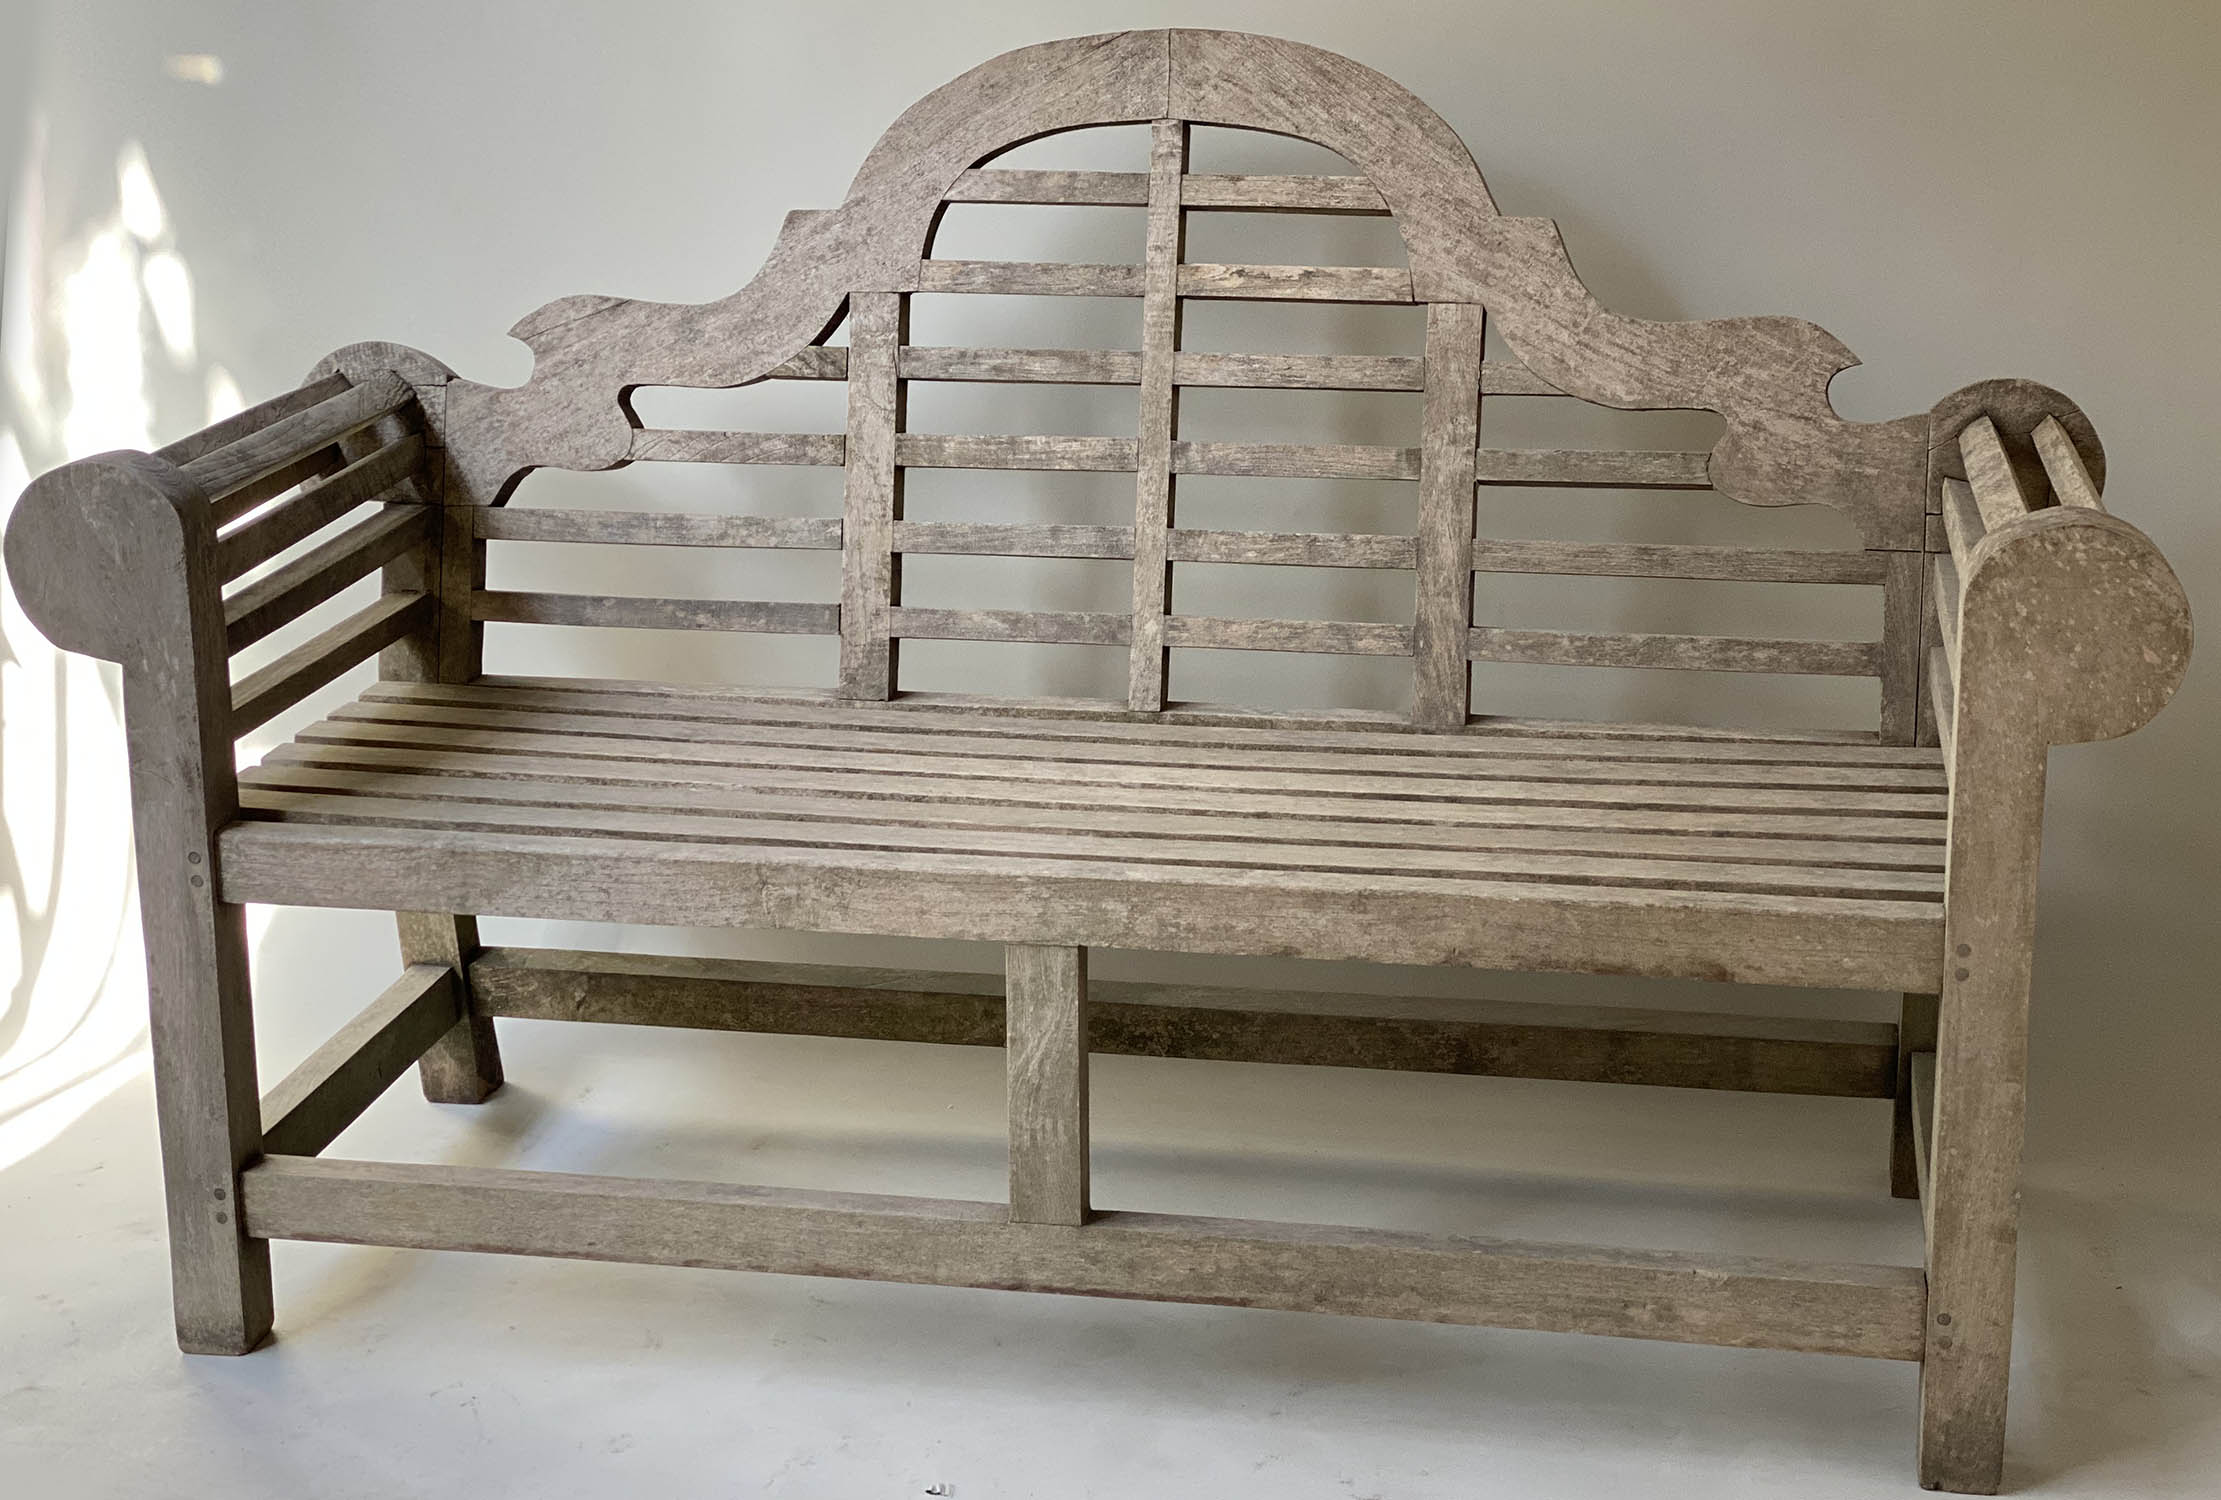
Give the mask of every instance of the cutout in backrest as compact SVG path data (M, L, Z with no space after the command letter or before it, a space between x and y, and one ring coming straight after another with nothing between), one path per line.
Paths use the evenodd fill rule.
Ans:
M1601 633L1663 633L1837 641L1878 641L1882 627L1881 587L1816 583L1491 572L1475 577L1475 625Z
M1693 670L1635 669L1483 661L1473 663L1471 711L1485 718L1563 720L1586 723L1678 724L1759 731L1840 730L1872 731L1879 715L1879 684L1872 679Z
M1417 486L1408 482L1346 479L1267 479L1212 475L1180 475L1177 480L1175 522L1179 528L1349 534L1414 534L1417 514Z
M943 207L925 252L930 259L1126 265L1137 264L1142 256L1147 212L1141 207L951 202Z
M766 379L744 386L725 389L655 386L637 388L631 396L632 409L644 428L707 431L838 433L845 431L847 398L845 381L837 379Z
M1120 702L1124 697L1130 651L1125 645L1088 645L941 640L906 638L899 643L900 689L903 693L951 693L977 697L986 683L993 688L989 696L1016 698L1062 698Z
M1409 715L1412 697L1412 666L1408 657L1342 656L1199 648L1172 649L1168 694L1174 703L1225 704L1267 711L1354 711L1399 716Z
M1223 618L1371 622L1409 626L1413 617L1415 577L1409 569L1289 566L1276 564L1181 561L1173 563L1172 605L1174 614Z
M988 556L909 552L902 556L901 603L908 608L1128 613L1131 605L1131 564L1125 561L1048 557Z
M1183 386L1180 391L1178 436L1183 440L1412 446L1420 442L1421 394L1417 392L1321 390Z
M840 593L840 555L835 550L639 545L603 542L584 544L497 539L487 543L487 589L498 590L685 600L833 603Z
M836 636L794 636L493 622L485 630L485 672L496 675L637 679L732 686L821 688L837 678L839 643Z
M909 343L915 347L1034 348L1096 350L1133 350L1139 348L1142 306L1140 297L917 293L909 297Z
M1131 528L1134 518L1134 476L1129 472L920 469L905 470L903 519L919 522L1120 526Z
M1421 355L1427 315L1422 305L1352 304L1290 301L1255 302L1198 298L1184 301L1181 347L1184 352L1383 355Z
M1133 387L1022 383L935 381L912 380L907 386L905 431L912 433L1030 435L1093 435L1132 438L1135 424L1135 392Z
M839 465L797 465L659 462L637 462L616 470L591 472L539 468L524 478L507 509L609 510L642 513L838 517L841 513L845 470Z
M1856 526L1840 510L1820 505L1750 506L1709 490L1509 485L1486 485L1479 491L1478 530L1482 538L1721 545L1858 552L1864 550Z
M986 158L979 165L1006 169L1066 171L1148 171L1152 125L1141 123L1088 126L1058 131L1015 144Z

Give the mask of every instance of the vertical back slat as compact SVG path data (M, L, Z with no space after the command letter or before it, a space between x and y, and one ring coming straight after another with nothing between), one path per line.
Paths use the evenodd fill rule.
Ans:
M1424 358L1424 405L1421 449L1414 629L1415 682L1412 713L1415 724L1428 729L1452 729L1465 723L1469 702L1468 632L1472 621L1472 559L1476 514L1476 458L1486 313L1478 304L1438 303L1429 305Z
M891 609L899 600L899 565L892 548L893 527L901 512L901 476L896 461L896 436L902 425L902 388L897 369L898 351L905 338L906 302L902 293L858 291L851 296L847 443L844 499L840 694L850 700L886 700L894 692L897 663L891 632Z
M1893 550L1885 554L1883 625L1880 655L1880 739L1885 744L1906 745L1915 743L1919 729L1920 663L1922 629L1924 553Z
M1184 249L1184 214L1180 202L1190 134L1186 122L1166 119L1154 122L1144 269L1141 384L1139 394L1131 649L1128 705L1132 710L1155 712L1165 706L1168 670L1164 620L1170 609L1171 572L1167 536L1173 521L1172 445L1176 434L1178 392L1173 380L1180 333L1179 268Z

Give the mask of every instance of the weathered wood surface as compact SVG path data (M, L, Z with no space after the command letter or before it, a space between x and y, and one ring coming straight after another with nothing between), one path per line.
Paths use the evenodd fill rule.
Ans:
M840 550L844 523L838 520L813 518L527 508L511 507L472 507L467 515L479 539L566 543L597 543L617 545L690 546Z
M246 734L377 655L383 648L425 626L432 618L433 606L426 594L387 594L242 678L230 688L229 734L234 737Z
M408 551L421 547L431 537L438 513L422 505L396 504L350 526L347 530L229 595L225 600L227 648L233 652L266 637Z
M1585 633L1477 627L1470 631L1470 651L1473 659L1547 664L1859 676L1877 676L1881 653L1877 643L1806 640L1775 640L1652 633Z
M440 911L396 910L396 925L402 962L409 967L432 965L449 972L458 1000L458 1014L417 1058L421 1089L427 1100L440 1103L477 1104L491 1096L506 1081L492 1018L479 1012L473 1004L467 975L481 948L475 917Z
M1091 1053L1874 1098L1899 1094L1897 1029L1888 1024L1780 1019L1700 1012L1090 981L1088 1046ZM695 957L500 948L486 950L470 967L471 1002L480 1014L524 1019L585 1021L993 1047L1005 1045L1003 986L996 975L868 969Z
M1159 120L1152 127L1151 169L1144 260L1144 292L1135 493L1131 621L1126 635L1129 646L1127 707L1143 713L1164 708L1170 667L1165 622L1171 608L1172 575L1166 537L1174 522L1173 444L1177 434L1179 394L1174 381L1181 331L1181 270L1185 241L1181 194L1189 147L1187 126L1176 120Z
M1013 943L1005 948L1007 999L1005 1046L1008 1054L1009 1204L1011 1222L1079 1226L1089 1217L1089 1108L1088 1101L1089 1003L1086 951L1081 948Z
M146 455L118 453L67 465L36 480L15 505L5 541L9 578L27 615L59 645L121 662L140 914L148 962L149 1015L178 1343L187 1352L241 1354L256 1346L271 1328L272 1300L267 1244L246 1234L238 1204L238 1173L262 1148L243 908L223 898L219 832L237 813L223 606L215 569L215 525L205 494L174 465Z
M245 1202L253 1230L264 1237L545 1255L1301 1310L1907 1359L1917 1358L1924 1297L1919 1268L1616 1249L1284 1223L1121 1212L1098 1213L1087 1226L1011 1224L998 1204L501 1170L273 1157L248 1171Z
M1469 634L1473 618L1473 559L1476 516L1476 446L1482 399L1481 380L1486 323L1485 308L1440 302L1428 308L1418 517L1415 537L1416 577L1411 651L1414 659L1412 720L1422 728L1440 730L1464 723L1470 711Z
M837 605L778 601L741 601L717 599L676 599L506 591L475 591L469 598L470 617L475 621L629 628L699 630L789 634L838 634L841 607Z
M456 1024L465 1020L458 972L442 964L411 964L391 986L262 1098L263 1150L274 1155L316 1156Z

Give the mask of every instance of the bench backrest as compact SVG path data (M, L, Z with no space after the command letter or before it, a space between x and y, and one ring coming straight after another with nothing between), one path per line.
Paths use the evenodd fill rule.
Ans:
M509 390L453 380L434 422L447 448L449 500L476 502L468 525L480 559L469 612L477 620L838 634L840 696L884 700L898 689L898 643L912 638L1087 643L1126 650L1125 710L1166 709L1173 654L1187 648L1363 654L1409 661L1411 723L1431 729L1468 723L1473 661L1856 676L1877 680L1880 738L1906 744L1920 733L1922 552L1929 536L1929 417L1848 423L1829 406L1827 383L1856 360L1824 330L1787 317L1671 323L1622 318L1599 307L1573 272L1551 220L1499 215L1469 153L1441 118L1391 81L1336 55L1278 40L1206 30L1091 37L1021 49L975 69L909 109L881 139L839 209L791 215L765 270L733 297L699 306L566 297L516 326L537 357L532 380ZM1856 641L1475 627L1475 587L1505 573L1863 585L1881 590L1880 629ZM840 597L812 603L634 599L486 590L483 546L510 540L638 542L839 550ZM1856 530L1859 546L1803 549L1500 539L1476 501L1493 486L1713 490L1745 504L1833 506ZM563 512L505 505L525 472L663 462L844 465L840 519ZM1417 430L1394 446L1184 441L1179 395L1199 386L1419 392ZM1214 562L1408 570L1414 577L1409 620L1226 619L1175 611L1173 585L1183 565ZM1396 356L1209 353L1180 347L1184 304L1226 299L1423 306L1424 347ZM906 333L910 298L935 292L1136 298L1142 306L1136 349L1002 349L913 346ZM906 519L903 473L927 468L1113 471L1134 476L1131 523L1087 526ZM1131 608L1012 611L913 607L901 599L902 557L927 553L1131 561ZM1378 479L1416 487L1416 523L1400 534L1298 533L1276 525L1266 484L1253 530L1177 526L1181 476ZM1125 205L1145 211L1146 231L1132 264L1075 264L935 259L931 244L945 204ZM949 435L906 430L906 389L932 380L1130 387L1137 402L1132 436ZM1394 216L1405 266L1275 266L1190 263L1183 250L1190 215L1248 212ZM642 386L735 387L766 379L846 381L846 430L803 434L660 429L637 419L630 394ZM1708 452L1490 446L1490 411L1508 399L1718 413L1725 429ZM1231 176L1188 171L1191 126L1246 128L1316 142L1353 165L1348 175ZM990 164L1010 147L1058 131L1149 124L1150 158L1129 171L1027 171Z

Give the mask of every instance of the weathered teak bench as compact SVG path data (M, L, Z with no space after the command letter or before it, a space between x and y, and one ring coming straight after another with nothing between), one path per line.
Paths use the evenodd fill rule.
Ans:
M1920 1362L1922 1483L1985 1492L2000 1481L2035 879L2047 746L2126 734L2158 711L2181 677L2191 633L2179 585L2149 542L2101 504L2103 454L2081 411L2041 385L1987 381L1902 421L1843 421L1826 392L1851 355L1818 327L1783 317L1664 324L1613 316L1584 291L1549 220L1501 216L1457 136L1408 92L1339 56L1247 35L1173 30L1055 42L997 58L910 108L878 143L840 208L791 216L764 271L734 296L701 306L571 297L517 325L537 361L526 385L491 389L405 347L359 343L325 359L306 385L164 449L74 462L32 485L8 529L7 561L26 610L59 645L122 662L180 1343L191 1352L246 1352L271 1327L271 1238L502 1251L1252 1305L1867 1355ZM1925 1267L1812 1263L1089 1210L1089 1050L1894 1098L1893 1186L1927 1215ZM327 1159L318 1153L413 1061L432 1100L476 1102L501 1083L493 1017L588 1019L1008 1046L1011 1172L1008 1205ZM1495 1006L1442 1014L1085 982L1089 946L1846 986L1906 995L1898 1027ZM1849 674L1878 680L1875 729L1806 735L1526 722L1471 711L1471 661ZM1881 639L1849 642L1476 629L1473 582L1501 573L1860 584L1881 590ZM245 902L396 910L407 971L271 1095L257 1098L241 913ZM483 674L483 621L837 634L839 683L819 693ZM1007 944L1007 988L932 976L479 947L472 914L968 938ZM1477 485L1709 488L1750 505L1826 505L1850 518L1864 547L1831 551L1490 540ZM521 541L839 550L839 602L709 602L489 590L487 544ZM526 472L657 462L845 465L840 520L505 507ZM1167 701L1169 655L1190 646L1408 659L1410 714L1271 715ZM1178 440L1178 393L1197 386L1423 392L1414 447L1296 446ZM1021 701L898 693L897 642L916 638L1109 644L1131 652L1124 702ZM1408 624L1200 617L1170 608L1172 570L1190 561L1411 569L1417 602ZM1416 484L1412 535L1176 528L1177 475L1364 476ZM1424 304L1420 358L1183 352L1184 299ZM929 609L901 602L900 558L913 552L1131 560L1132 609L1113 613ZM1115 470L1136 477L1130 527L907 521L906 468ZM906 299L921 292L1138 297L1138 350L913 347ZM951 436L905 431L905 384L948 380L1136 387L1135 437ZM1147 210L1138 265L930 259L943 204L1125 204ZM1187 264L1185 217L1209 211L1395 215L1409 268ZM1708 453L1484 447L1482 410L1500 397L1717 412L1726 434ZM637 386L734 387L766 379L847 381L845 433L648 430L629 401ZM1321 143L1358 176L1188 174L1190 124L1242 127ZM1014 143L1081 126L1155 122L1146 172L1043 172L982 167ZM376 654L378 684L240 774L232 743ZM227 659L382 569L377 601L234 682ZM1488 320L1517 360L1483 357Z

